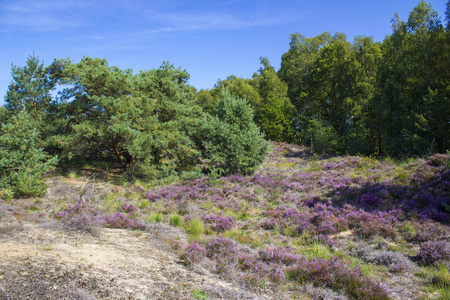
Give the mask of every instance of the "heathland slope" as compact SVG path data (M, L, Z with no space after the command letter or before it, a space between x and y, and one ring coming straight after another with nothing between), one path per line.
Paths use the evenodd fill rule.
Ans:
M266 298L289 299L402 299L449 298L450 268L450 176L448 155L436 155L427 158L398 161L357 156L324 156L311 153L309 149L287 144L272 144L271 151L262 167L252 176L231 176L219 178L205 178L153 187L142 185L118 186L94 176L78 176L75 171L66 176L48 176L49 191L44 197L0 202L0 299L251 299Z

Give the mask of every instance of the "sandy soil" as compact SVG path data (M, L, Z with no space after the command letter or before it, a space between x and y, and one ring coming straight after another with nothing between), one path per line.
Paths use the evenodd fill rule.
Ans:
M201 291L211 299L266 299L268 296L260 296L224 279L200 266L192 268L180 261L176 252L187 244L187 238L181 230L162 224L153 224L145 231L99 228L92 234L64 229L56 220L51 222L40 220L35 213L33 217L23 211L38 206L47 207L60 196L69 197L80 192L84 188L82 182L69 182L62 180L53 180L50 184L49 192L44 198L15 200L0 203L0 299L194 299L195 291Z

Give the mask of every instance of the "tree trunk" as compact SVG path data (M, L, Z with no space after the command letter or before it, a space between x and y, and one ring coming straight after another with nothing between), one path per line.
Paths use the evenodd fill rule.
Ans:
M118 161L121 165L125 167L127 166L123 161L117 148L117 146L119 135L117 132L114 141L113 139L112 146L117 157Z

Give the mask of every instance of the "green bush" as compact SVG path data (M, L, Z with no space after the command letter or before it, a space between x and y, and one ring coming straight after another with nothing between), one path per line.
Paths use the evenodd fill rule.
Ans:
M264 155L267 150L267 144L258 127L253 120L254 114L253 109L246 101L233 96L229 93L224 91L220 94L220 98L209 121L205 126L204 132L205 136L203 140L203 159L204 157L212 175L223 175L239 173L244 174L251 174L261 165L264 160Z
M205 231L205 225L203 221L200 219L196 218L192 220L188 223L187 230L188 234L190 234L194 236L197 236L203 234Z
M177 214L174 214L169 217L169 224L173 226L178 227L182 226L183 222L183 220L181 216Z
M57 157L51 157L44 152L43 149L38 149L37 144L39 141L39 136L35 126L35 121L24 111L22 111L12 117L6 124L3 124L0 130L0 189L11 189L14 195L19 197L24 196L43 196L46 192L47 188L41 176L46 172L52 169L57 163Z

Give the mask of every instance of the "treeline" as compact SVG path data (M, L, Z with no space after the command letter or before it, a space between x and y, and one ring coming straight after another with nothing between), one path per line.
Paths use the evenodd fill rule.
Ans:
M290 48L282 57L281 68L276 72L266 59L261 59L262 67L251 79L244 79L233 76L218 82L214 89L198 91L197 98L207 111L217 102L220 91L225 87L232 94L248 100L255 110L255 120L268 139L311 146L318 151L402 156L407 155L423 155L435 152L444 152L449 149L450 129L450 2L447 2L446 20L447 24L445 28L432 6L422 1L412 11L407 22L403 21L396 15L392 22L393 33L385 38L383 42L375 42L371 37L357 37L351 44L344 34L323 33L315 37L309 38L297 33L291 35Z

